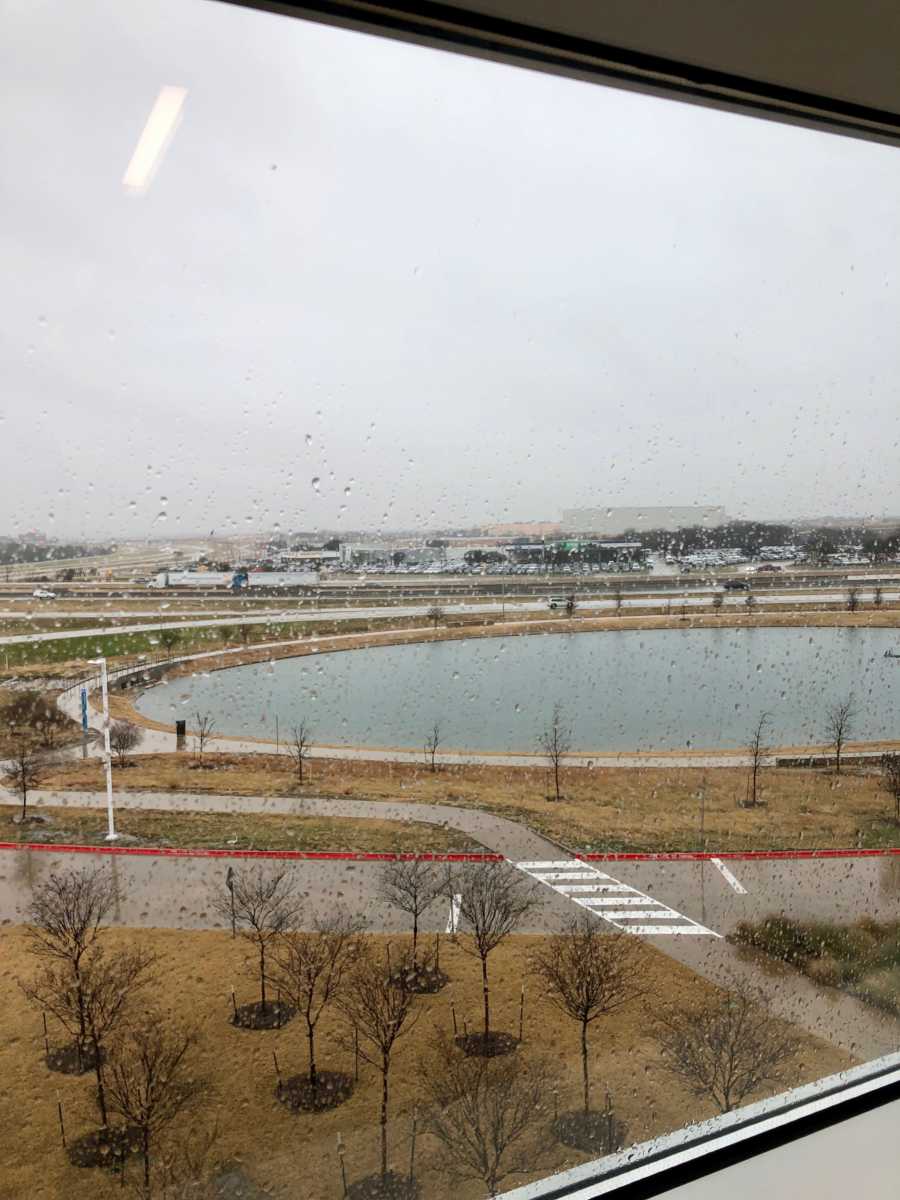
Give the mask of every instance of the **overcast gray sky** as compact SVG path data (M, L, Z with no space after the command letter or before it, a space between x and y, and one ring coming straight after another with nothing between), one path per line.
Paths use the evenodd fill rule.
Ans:
M900 513L900 312L900 151L474 60L202 0L1 0L3 105L0 113L2 453L5 504L0 532L37 526L57 535L250 531L271 527L403 527L559 517L562 508L582 504L722 503L735 515ZM161 85L188 88L182 121L149 191L127 194L121 178Z

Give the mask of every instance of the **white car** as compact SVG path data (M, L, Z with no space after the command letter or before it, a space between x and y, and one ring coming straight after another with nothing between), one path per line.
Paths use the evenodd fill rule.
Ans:
M56 599L56 593L42 588L37 588L32 592L33 598L42 599Z

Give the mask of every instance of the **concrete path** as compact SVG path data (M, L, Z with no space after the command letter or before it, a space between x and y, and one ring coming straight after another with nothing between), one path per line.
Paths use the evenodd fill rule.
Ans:
M347 798L239 796L214 795L183 792L122 792L115 793L115 808L120 809L151 809L157 811L218 813L253 813L419 822L458 829L489 850L513 860L559 856L560 847L516 821L478 810L445 805L390 801L375 801ZM39 807L65 806L106 809L106 792L54 791L30 792L29 803Z

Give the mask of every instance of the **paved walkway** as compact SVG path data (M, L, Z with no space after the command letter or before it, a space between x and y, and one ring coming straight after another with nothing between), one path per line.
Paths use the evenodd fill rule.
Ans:
M401 822L413 821L458 829L483 846L512 860L554 857L561 853L558 846L520 823L476 809L460 808L448 805L344 798L240 796L213 795L184 792L121 792L115 794L116 809L151 809L159 811L220 813L249 813L385 820ZM38 806L106 807L105 792L43 791L30 792L29 803Z

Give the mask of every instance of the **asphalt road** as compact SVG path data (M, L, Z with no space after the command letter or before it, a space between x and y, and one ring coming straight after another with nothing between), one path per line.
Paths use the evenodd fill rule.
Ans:
M77 629L1 636L0 645L11 645L58 641L87 636L109 636L122 634L156 632L166 629L207 628L242 625L264 625L276 622L313 622L427 616L431 604L400 605L320 609L284 608L263 614L244 615L238 614L220 617L136 623L113 626L87 626ZM757 609L788 602L798 605L830 603L841 604L846 601L846 591L819 590L804 592L789 590L768 589L765 593L754 593ZM518 612L550 612L546 600L511 604L497 602L441 605L446 614L490 614L505 613L512 617ZM712 587L687 594L665 592L676 608L708 605ZM624 596L620 606L635 612L660 605L652 592L646 592L640 597ZM617 606L615 599L579 600L578 611L614 612ZM723 595L723 606L738 610L745 605L747 592L734 592ZM889 604L900 597L899 591L885 591L882 598ZM860 593L860 601L871 601L871 593ZM57 616L77 615L60 612ZM556 615L565 615L561 608Z

